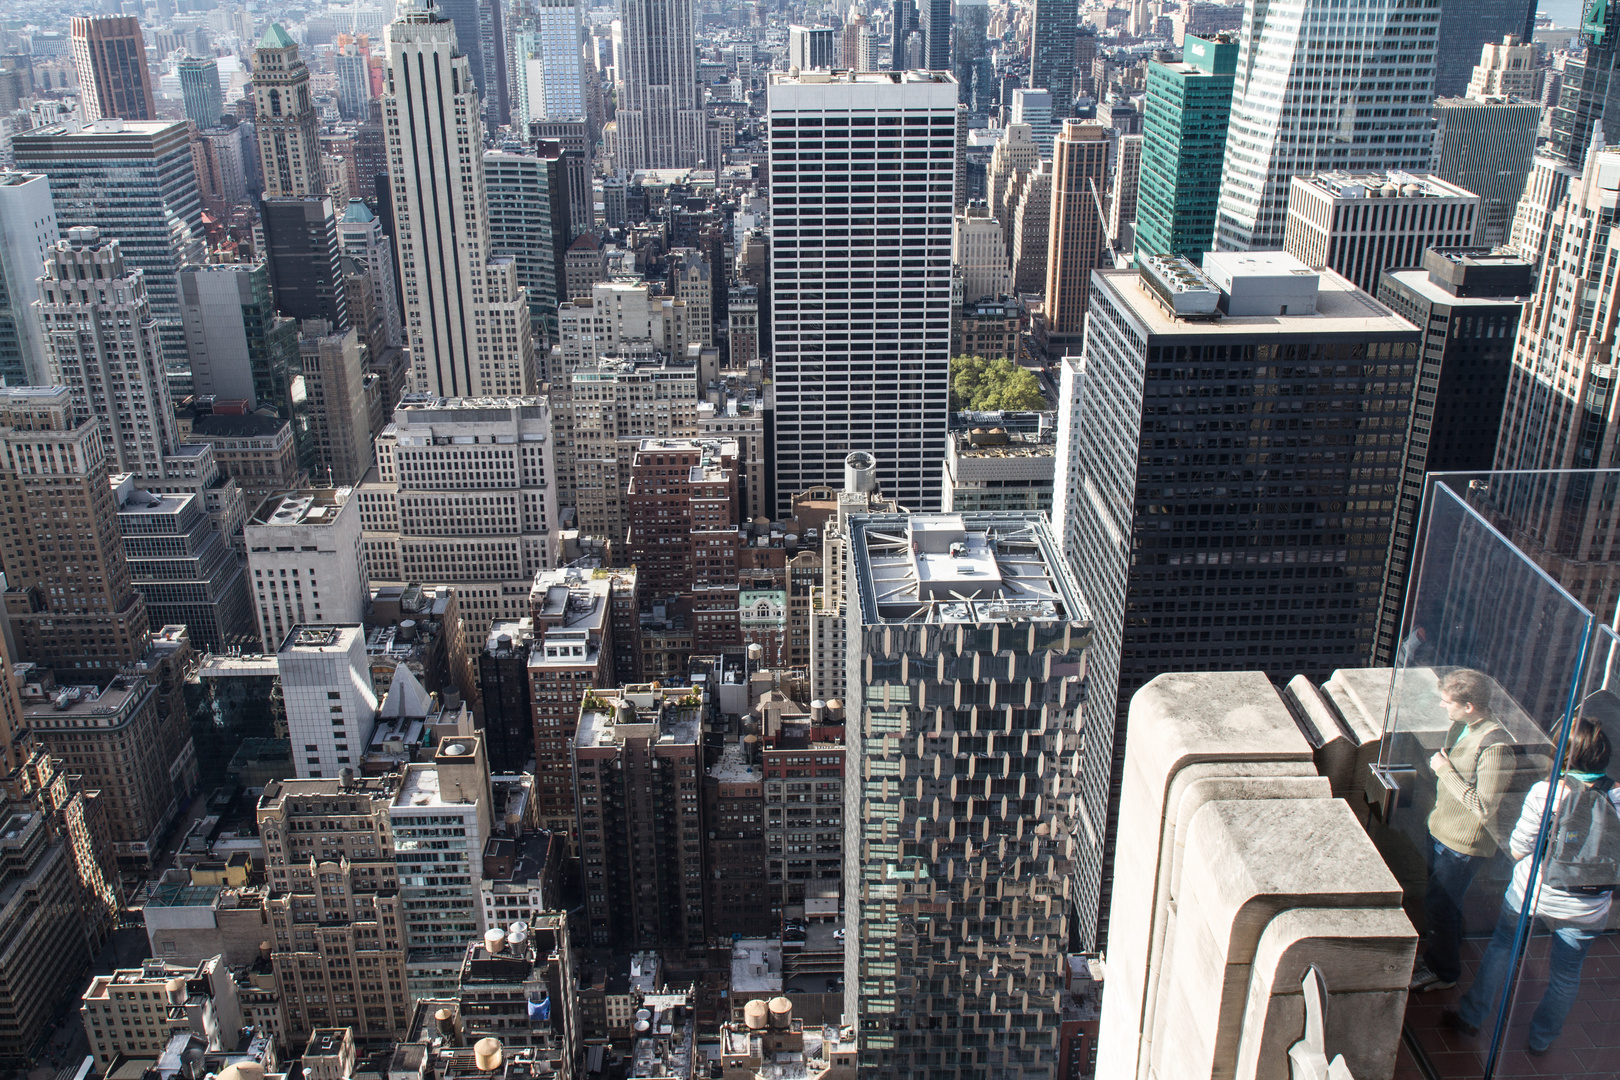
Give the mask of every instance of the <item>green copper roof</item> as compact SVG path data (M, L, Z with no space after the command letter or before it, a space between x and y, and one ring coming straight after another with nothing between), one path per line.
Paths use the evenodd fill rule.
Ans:
M297 47L295 43L280 24L272 22L266 29L256 48L265 49L283 49Z

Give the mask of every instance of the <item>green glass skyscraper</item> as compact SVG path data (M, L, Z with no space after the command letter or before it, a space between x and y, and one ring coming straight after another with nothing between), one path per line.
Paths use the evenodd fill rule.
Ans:
M1239 46L1235 35L1221 34L1209 39L1186 36L1182 63L1151 63L1148 69L1136 221L1136 251L1147 253L1170 253L1194 257L1212 248Z

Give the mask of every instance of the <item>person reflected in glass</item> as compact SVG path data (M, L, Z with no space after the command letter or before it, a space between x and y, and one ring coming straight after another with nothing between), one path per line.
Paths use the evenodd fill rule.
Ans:
M1429 760L1436 782L1436 802L1429 818L1428 880L1424 901L1427 929L1427 954L1415 967L1410 987L1414 992L1454 988L1461 975L1461 945L1464 929L1462 904L1478 870L1497 850L1494 829L1499 806L1515 772L1511 737L1495 716L1490 704L1496 691L1493 680L1477 670L1458 668L1439 678L1439 698L1450 722L1443 745Z
M1536 894L1534 913L1551 933L1548 985L1531 1019L1527 1049L1533 1056L1545 1054L1559 1034L1578 995L1585 958L1594 940L1604 929L1612 903L1614 884L1570 889L1553 888L1543 880ZM1494 932L1483 956L1474 981L1455 1009L1442 1013L1444 1024L1469 1034L1476 1033L1489 1012L1494 1011L1511 966L1513 942L1530 883L1530 859L1542 821L1549 789L1549 782L1543 779L1531 787L1509 840L1509 852L1516 862ZM1572 729L1551 820L1557 825L1566 802L1588 788L1597 788L1620 815L1620 790L1606 775L1611 755L1611 743L1598 725L1583 717Z

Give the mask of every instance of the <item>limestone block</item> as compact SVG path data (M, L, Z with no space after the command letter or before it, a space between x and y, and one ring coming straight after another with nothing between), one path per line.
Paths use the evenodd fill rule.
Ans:
M1289 1080L1288 1047L1299 1038L1306 1012L1300 979L1312 963L1318 966L1327 993L1326 1044L1334 1054L1343 1054L1356 1080L1389 1080L1393 1073L1417 938L1410 921L1397 909L1313 909L1301 908L1282 912L1267 927L1253 960L1235 1074L1238 1080Z
M1334 797L1349 799L1359 819L1364 819L1365 800L1362 795L1367 767L1377 760L1381 729L1369 727L1358 729L1347 723L1333 703L1310 679L1300 675L1292 679L1286 687L1285 696L1294 707L1294 714L1314 751L1317 770L1331 781Z
M1194 812L1187 835L1181 887L1175 898L1175 919L1167 935L1153 1021L1152 1075L1164 1078L1231 1076L1243 1038L1250 983L1262 940L1276 917L1293 909L1388 908L1399 918L1400 888L1343 802L1319 798L1208 802ZM1287 1040L1280 1042L1279 1061L1285 1060ZM1297 990L1299 970L1288 973Z
M1317 776L1311 749L1264 674L1256 672L1165 674L1145 685L1133 698L1129 713L1109 930L1108 989L1104 996L1098 1075L1124 1078L1145 1076L1149 1060L1141 1053L1154 1028L1149 982L1163 969L1156 953L1166 933L1181 821L1212 798L1239 798L1243 783L1258 797L1328 796L1329 786ZM1295 781L1292 788L1266 788L1272 781ZM1242 784L1210 787L1210 782L1241 779Z

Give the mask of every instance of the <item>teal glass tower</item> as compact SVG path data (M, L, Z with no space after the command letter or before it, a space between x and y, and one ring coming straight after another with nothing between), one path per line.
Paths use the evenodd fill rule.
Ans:
M1146 253L1183 255L1195 258L1212 248L1239 46L1235 35L1221 34L1209 39L1186 36L1182 63L1151 63L1148 70L1136 223L1136 251Z

